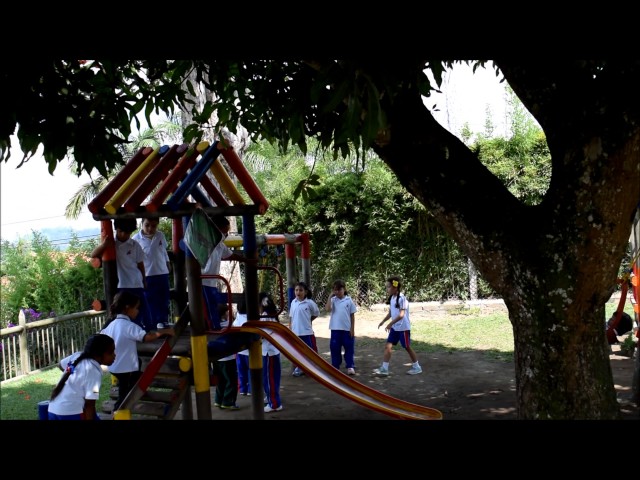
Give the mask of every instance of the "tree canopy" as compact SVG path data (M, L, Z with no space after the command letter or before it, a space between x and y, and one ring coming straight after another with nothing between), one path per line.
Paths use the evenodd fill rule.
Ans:
M316 137L322 145L346 156L352 147L365 151L378 139L384 138L388 123L385 107L405 88L416 88L425 95L438 86L431 84L425 72L426 67L430 68L439 83L443 71L453 62L398 61L396 65L379 66L377 61L359 63L338 61L299 61L279 62L268 60L240 61L183 61L41 60L29 58L24 64L16 65L1 75L6 113L0 120L0 161L11 157L10 135L16 132L26 162L42 144L49 171L53 173L59 161L71 154L79 171L96 169L103 175L123 160L117 148L128 140L132 124L138 125L141 114L152 124L152 114L173 113L177 108L194 109L193 124L186 126L184 137L187 142L199 140L213 113L217 113L217 129L227 127L234 132L240 122L254 138L262 138L279 145L284 152L291 143L306 153L308 137ZM215 98L203 105L192 105L196 89L204 88L215 93Z
M604 304L615 287L618 268L625 252L640 198L640 60L504 59L491 62L543 129L551 157L551 181L540 204L532 205L518 199L500 179L480 161L477 154L435 120L423 101L440 83L443 70L456 67L454 61L390 58L384 60L254 60L54 61L31 59L2 73L3 114L0 118L0 160L9 161L9 136L15 131L27 158L42 144L50 172L70 150L80 170L106 172L122 161L116 146L126 141L136 115L142 111L150 121L153 111L193 110L193 124L185 127L184 140L197 141L215 112L215 129L245 127L253 137L277 143L283 151L295 144L305 153L308 138L315 138L322 147L342 156L355 147L364 162L370 148L392 169L403 186L431 213L506 303L514 330L517 398L520 418L617 418L618 410L604 335ZM211 92L204 103L193 103L197 88ZM435 85L424 72L431 69Z

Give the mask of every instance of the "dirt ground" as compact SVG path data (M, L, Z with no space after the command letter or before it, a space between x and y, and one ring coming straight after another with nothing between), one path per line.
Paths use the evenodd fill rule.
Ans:
M397 398L437 409L442 412L444 420L516 420L514 367L513 363L493 359L481 351L431 354L418 353L423 373L415 376L405 374L410 366L408 354L398 345L394 350L390 364L390 376L377 378L371 371L381 364L386 334L383 329L377 330L378 321L384 316L380 312L363 310L358 313L356 328L356 380ZM267 421L300 420L393 420L393 418L362 406L325 387L309 376L295 377L291 376L291 363L282 355L283 372L281 385L282 411L263 415ZM640 409L630 401L634 364L634 359L617 355L619 347L614 344L611 363L623 420L640 420ZM212 409L213 420L252 420L253 416L251 397L238 396L239 411ZM320 354L330 361L328 316L324 314L313 322ZM412 311L412 320L433 318L433 313ZM197 410L194 403L193 416L197 419Z

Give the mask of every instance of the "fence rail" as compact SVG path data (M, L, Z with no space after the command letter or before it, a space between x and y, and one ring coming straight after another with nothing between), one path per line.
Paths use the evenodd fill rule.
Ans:
M90 310L31 322L27 322L23 313L19 314L19 325L12 327L0 329L0 358L2 370L2 382L18 378L55 365L63 358L75 352L82 350L86 341L90 335L97 333L102 329L107 320L107 311L100 311Z

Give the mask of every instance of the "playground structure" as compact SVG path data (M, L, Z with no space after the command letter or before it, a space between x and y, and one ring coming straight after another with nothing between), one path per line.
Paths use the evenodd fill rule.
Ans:
M308 234L288 234L264 235L256 234L254 217L267 211L269 204L233 149L218 142L202 142L195 146L179 145L141 148L93 200L87 205L95 220L101 221L101 237L113 236L111 220L121 218L172 218L173 275L176 307L181 314L175 325L176 336L157 343L139 345L139 354L149 347L150 361L142 363L143 375L114 415L115 420L131 419L143 398L167 404L157 408L156 418L170 419L182 403L183 418L191 416L191 385L193 385L198 419L212 419L211 408L209 362L244 349L249 348L250 375L253 391L263 391L262 372L261 337L271 342L288 358L299 365L305 372L328 388L363 406L398 419L442 419L442 414L437 410L390 397L364 385L334 368L296 336L292 331L276 322L260 321L258 298L259 291L258 270L270 268L257 265L258 245L285 245L288 306L294 297L296 246L301 245L301 279L310 285L310 240ZM251 260L245 264L244 287L248 321L241 328L230 325L219 332L208 332L203 307L201 266L182 241L192 213L201 207L208 215L240 216L242 220L242 236L229 236L223 242L232 249L242 247L244 256ZM106 302L110 305L116 292L117 280L115 247L104 252L101 260ZM175 386L165 397L148 389L161 373L175 376ZM228 286L222 300L228 302L230 310L242 293L232 292L228 280L219 275L213 275ZM262 395L254 395L252 399L253 419L264 419ZM221 161L220 156L224 159L252 203L247 203ZM281 277L281 312L284 308L284 287ZM206 175L212 173L220 188Z
M607 323L606 335L609 345L619 342L618 337L628 332L629 338L634 338L636 354L634 374L632 384L632 398L635 403L640 403L640 330L640 303L637 302L640 298L640 201L634 218L630 239L632 257L630 263L624 270L622 275L617 281L620 286L621 293L617 308L613 316ZM633 306L633 318L630 325L626 325L625 328L619 329L624 314L624 308L628 298Z

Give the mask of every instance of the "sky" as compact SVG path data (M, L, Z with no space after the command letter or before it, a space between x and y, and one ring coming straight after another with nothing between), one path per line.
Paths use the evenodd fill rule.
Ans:
M68 229L57 233L62 239L69 238L71 229L76 232L92 229L98 237L100 230L100 224L85 207L79 218L73 221L67 220L64 215L67 203L83 184L91 180L85 172L79 178L70 172L68 162L59 163L52 177L48 172L47 165L41 155L37 155L17 170L22 154L14 137L11 160L0 163L0 237L4 240L14 241L23 238L30 239L32 230L41 232L54 229ZM460 65L445 75L440 94L436 93L425 99L425 104L433 113L436 120L458 137L466 121L474 133L484 132L487 106L491 112L496 135L506 135L506 110L505 89L492 69L480 69L473 73L470 67ZM91 232L83 232L81 239ZM435 104L438 111L432 111ZM50 237L51 241L60 239Z
M86 173L79 177L70 172L67 160L59 163L53 175L48 174L48 166L41 155L36 155L19 168L16 168L23 156L16 139L12 144L12 155L8 162L0 162L0 237L4 240L14 241L20 238L30 239L32 230L41 232L46 229L66 228L77 232L87 229L94 229L97 237L100 231L100 224L85 207L78 220L70 221L65 218L65 210L69 201L82 185L91 180ZM68 234L63 234L62 238L70 238Z

